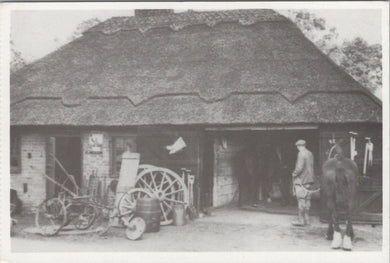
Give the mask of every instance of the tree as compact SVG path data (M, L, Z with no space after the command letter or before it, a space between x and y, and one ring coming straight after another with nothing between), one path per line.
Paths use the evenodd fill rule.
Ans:
M341 61L341 66L353 77L363 85L368 88L373 92L380 88L382 84L382 54L381 49L382 49L380 44L369 45L364 39L358 37L350 41L345 41L342 46L341 49L344 55Z
M102 22L97 18L92 18L82 22L78 25L70 38L70 42L71 41L82 36L83 33L94 26Z
M356 80L373 93L381 89L382 83L382 59L381 46L380 44L370 45L364 40L361 38L356 38L351 41L345 41L341 44L339 38L336 28L328 28L324 19L315 17L315 15L305 11L289 10L286 15L288 17L300 28L304 35L309 39L324 53L328 56L338 65L342 68Z
M325 54L329 55L333 53L338 51L337 42L338 44L338 34L335 28L327 28L326 21L322 18L317 18L315 15L305 11L300 11L290 10L287 15L301 30L307 38L308 38L318 46Z
M25 60L22 56L21 52L17 50L13 42L13 41L10 42L11 52L10 70L12 73L14 72L26 65L26 61Z

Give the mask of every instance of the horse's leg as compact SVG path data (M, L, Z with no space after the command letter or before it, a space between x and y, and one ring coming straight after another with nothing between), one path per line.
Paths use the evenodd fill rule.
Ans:
M331 246L333 249L337 249L341 247L342 245L342 241L341 230L339 226L337 213L336 208L335 206L332 209L332 220L334 227L333 240ZM335 204L335 202L333 203Z
M244 194L245 196L245 188L244 181L245 183L244 177L243 179L244 174L240 174L239 181L239 207L242 207L244 205L245 201Z
M255 204L254 203L254 194L253 175L251 174L247 175L249 176L248 181L248 203L251 205Z
M250 183L249 187L250 195L250 200L251 205L257 205L258 199L258 180L257 175L254 170L254 172L250 174Z
M327 239L329 240L333 240L333 235L334 231L332 218L332 214L333 210L328 208L328 216L329 222L327 234Z
M349 215L349 218L347 226L348 236L352 237L351 238L352 241L354 238L354 234L352 222L352 215Z
M348 204L347 215L347 224L346 233L343 240L343 249L348 251L352 250L352 242L354 234L353 232L352 221L352 206L351 204ZM353 201L351 199L350 203Z

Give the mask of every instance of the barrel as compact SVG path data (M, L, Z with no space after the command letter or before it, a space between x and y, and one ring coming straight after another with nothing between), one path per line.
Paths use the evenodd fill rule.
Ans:
M145 232L158 232L160 229L161 212L160 207L160 202L158 199L145 197L143 198L137 199L136 204L136 208L135 215L140 217L144 219L146 226Z
M173 224L176 226L181 226L185 224L185 208L183 204L175 204L173 207Z

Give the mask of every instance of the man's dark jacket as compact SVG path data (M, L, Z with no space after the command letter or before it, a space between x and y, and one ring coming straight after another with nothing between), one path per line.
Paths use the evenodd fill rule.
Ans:
M292 175L293 175L293 183L295 184L299 184L299 183L303 184L312 183L314 182L314 167L313 169L314 161L313 156L311 152L305 148L300 151L299 151L295 169Z

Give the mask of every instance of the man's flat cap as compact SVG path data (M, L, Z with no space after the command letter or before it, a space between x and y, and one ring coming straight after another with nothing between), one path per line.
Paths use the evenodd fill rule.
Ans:
M296 142L296 146L305 146L306 145L306 141L301 139Z

